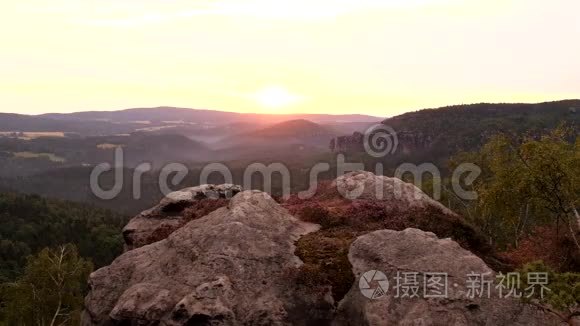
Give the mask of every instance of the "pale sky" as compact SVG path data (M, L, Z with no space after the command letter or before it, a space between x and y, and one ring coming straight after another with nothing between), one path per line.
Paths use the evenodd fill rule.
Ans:
M536 102L580 97L580 1L576 0L264 0L91 0L0 0L0 112L36 113L106 110L163 105L244 112L277 113L362 113L381 116L389 116L416 109L454 104L482 102Z

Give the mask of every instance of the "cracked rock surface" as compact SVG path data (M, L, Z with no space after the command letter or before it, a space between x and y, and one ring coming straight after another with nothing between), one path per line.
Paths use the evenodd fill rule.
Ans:
M227 204L227 201L238 193L242 191L240 186L229 184L216 185L210 184L187 188L169 194L156 206L137 215L127 224L123 230L123 235L125 242L125 249L130 250L165 239L170 234L185 225L189 220L203 216L215 209Z
M302 263L294 254L294 242L303 234L316 230L315 226L297 220L265 193L256 191L246 191L238 194L230 200L227 206L218 209L206 216L189 222L163 240L128 251L119 257L109 266L92 273L89 282L91 291L86 298L86 308L83 318L83 325L238 325L242 324L261 325L278 325L301 324L300 318L309 318L306 310L321 305L329 305L323 297L307 296L295 299L295 289L286 276L288 270L299 267ZM304 311L301 317L288 311Z
M402 231L380 230L361 236L352 244L349 255L357 281L368 271L378 270L387 276L388 285L385 296L375 299L370 299L362 295L358 281L341 303L335 325L477 325L559 325L553 319L531 306L514 299L500 297L492 283L488 297L484 286L484 295L470 298L468 282L468 274L487 274L484 280L494 280L495 273L479 258L450 239L439 239L435 234L411 228ZM424 292L425 280L433 276L433 272L447 274L447 297L439 297L425 298ZM434 291L427 294L437 295L436 289L446 289L432 284L426 286ZM370 289L379 287L378 282L370 282Z

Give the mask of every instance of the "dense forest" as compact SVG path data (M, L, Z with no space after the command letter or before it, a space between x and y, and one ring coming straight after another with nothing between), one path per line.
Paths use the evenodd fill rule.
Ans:
M127 218L119 214L82 204L43 198L36 195L25 195L10 193L0 193L0 282L12 281L22 275L27 256L36 254L46 247L54 247L62 244L71 243L77 247L81 256L93 262L96 267L107 265L122 252L122 245L121 228L127 223Z
M463 200L457 196L449 197L443 203L466 217L484 233L496 248L507 251L516 264L526 262L532 258L541 259L555 269L565 271L580 271L580 242L578 232L580 225L580 216L578 212L580 187L580 139L572 128L560 127L539 139L528 137L520 139L503 134L496 135L479 151L460 153L449 162L452 168L462 163L475 164L481 168L481 174L471 186L477 192L477 199L469 201Z
M450 140L459 141L463 136L488 135L498 132L507 132L515 134L521 134L532 131L547 130L553 129L563 122L575 125L580 124L580 100L561 101L540 103L536 104L499 104L485 103L466 105L458 105L443 107L435 109L426 109L407 113L385 120L384 123L401 132L417 132L430 135L445 135Z

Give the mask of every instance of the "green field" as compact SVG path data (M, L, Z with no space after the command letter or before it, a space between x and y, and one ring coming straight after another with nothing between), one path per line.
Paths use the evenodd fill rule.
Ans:
M62 132L26 132L4 131L0 131L0 136L11 137L13 137L18 138L24 140L29 140L46 137L59 138L64 138L66 133Z
M56 155L52 153L44 153L24 152L17 152L12 154L15 156L13 157L25 159L36 158L47 158L52 161L54 162L63 163L66 161L65 159Z

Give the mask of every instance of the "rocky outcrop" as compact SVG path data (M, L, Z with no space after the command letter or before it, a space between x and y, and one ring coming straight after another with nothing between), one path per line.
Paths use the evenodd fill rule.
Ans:
M333 138L330 143L330 151L337 153L341 153L364 152L364 145L363 143L364 139L364 135L359 132L355 132L351 135L345 136L341 136Z
M489 298L484 285L481 299L477 294L472 298L468 291L468 274L484 274L488 280L494 280L494 272L479 258L449 239L439 239L432 233L414 229L407 229L403 231L379 230L360 237L353 243L348 256L358 281L369 271L378 271L386 275L387 283L357 282L339 306L336 325L512 325L558 325L543 313L514 299L500 298L494 286L490 286ZM430 286L424 282L434 276L434 272L447 274L438 280L447 280L447 286ZM360 289L375 289L382 285L386 293L380 293L373 299L364 296Z
M290 211L301 219L320 224L327 227L320 233L326 233L326 237L333 237L339 233L343 239L345 230L354 238L362 234L382 229L390 229L399 231L409 228L415 228L435 233L439 238L451 238L465 248L476 254L496 270L505 270L510 268L501 258L497 257L484 237L464 219L428 196L415 186L404 182L399 179L376 175L370 172L362 171L354 171L344 175L327 185L321 185L314 196L306 199L300 199L295 196L283 205ZM310 239L316 235L309 235Z
M170 234L183 226L190 220L204 216L216 209L227 205L227 201L241 191L241 187L229 184L221 185L204 185L190 188L186 188L172 193L167 196L156 206L136 216L127 224L123 230L123 234L126 250L130 250L165 239Z
M267 194L257 191L238 192L240 187L207 185L173 193L152 209L134 218L125 229L128 250L110 265L91 274L82 322L83 326L136 325L180 326L185 325L510 325L551 325L546 316L515 300L492 298L465 298L467 273L494 273L487 262L490 257L478 238L477 233L458 216L424 194L414 186L395 179L358 171L340 177L312 198L303 200L304 205L322 205L331 212L323 216L321 225L301 221L289 212L298 212L299 202L280 205ZM396 299L392 288L379 300L365 298L359 288L360 277L369 270L383 271L391 281L400 272L416 272L421 276L428 272L448 273L449 293L447 298ZM357 199L349 199L338 194L357 192ZM376 197L378 188L383 197Z
M397 178L376 175L371 172L363 171L354 171L345 174L337 178L331 185L331 189L336 189L340 195L347 199L381 201L388 205L391 210L411 209L433 207L443 210L446 214L455 215L454 213L438 202L428 196L413 184L407 183Z
M437 139L433 136L419 132L401 131L396 131L397 146L393 154L401 153L408 154L431 148L435 143ZM331 139L329 147L332 152L337 153L360 153L365 152L365 135L359 132L355 132L351 135L341 136ZM366 136L370 139L373 136Z
M328 307L333 306L324 296L295 298L296 288L285 275L288 271L299 267L302 263L294 254L294 243L300 236L316 229L313 225L301 222L292 216L265 193L254 191L247 191L238 194L225 206L202 218L194 220L172 233L164 240L129 251L118 258L109 266L92 273L90 277L90 292L86 299L86 309L83 319L83 325L279 325L305 323L309 311L316 311L318 306L326 307L323 311L331 311ZM295 311L301 311L301 315L290 314Z

